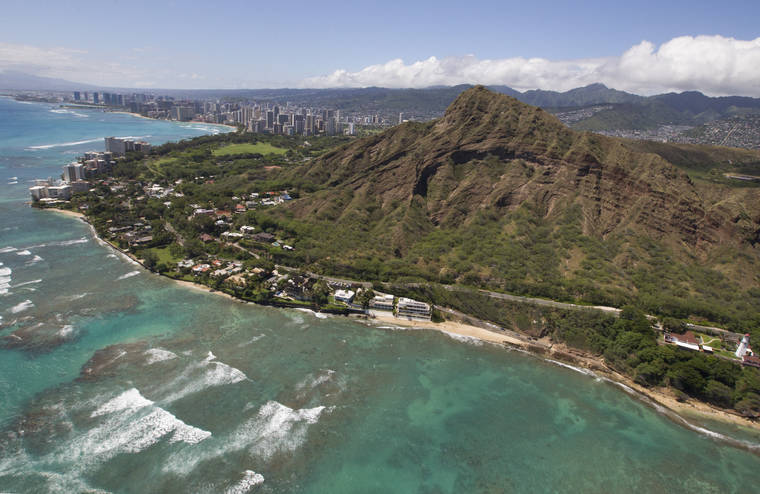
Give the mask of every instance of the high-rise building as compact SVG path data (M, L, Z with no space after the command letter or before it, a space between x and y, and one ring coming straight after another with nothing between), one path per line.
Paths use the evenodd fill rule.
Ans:
M305 119L304 115L300 114L295 114L293 117L293 121L294 131L296 134L303 135L305 132Z
M93 92L93 103L95 104L99 104L99 95L97 92Z
M63 166L63 181L70 183L85 179L85 170L83 164L74 162Z
M195 109L190 106L176 106L172 108L173 112L173 116L175 120L181 121L185 121L192 120L195 115Z
M326 119L325 122L325 133L328 135L336 135L337 131L337 123L335 117L334 117Z
M398 124L404 123L403 122L403 112L400 112L399 115L398 120Z
M80 92L78 91L74 91L73 96L75 101L80 101L81 97Z
M273 129L275 121L275 112L272 110L268 110L266 113L266 128L269 129Z
M314 121L314 115L310 114L306 115L305 120L304 135L308 136L313 135L314 131L315 122Z
M126 152L126 147L125 140L119 138L113 137L105 137L105 148L107 152L111 152L115 155L124 155Z

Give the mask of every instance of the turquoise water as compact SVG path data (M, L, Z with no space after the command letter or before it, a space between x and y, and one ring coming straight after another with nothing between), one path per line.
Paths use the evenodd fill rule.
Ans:
M609 383L523 354L487 345L466 344L434 331L369 327L340 317L318 318L312 313L247 305L183 287L148 274L95 241L87 227L78 220L26 207L26 179L59 173L61 162L100 143L34 149L30 146L77 142L107 135L152 135L155 143L207 132L122 115L53 113L51 105L24 105L0 99L0 269L11 269L8 293L0 295L0 338L15 334L0 351L0 485L2 492L287 492L324 493L423 492L753 492L760 481L759 456L679 426ZM25 123L10 124L9 114Z

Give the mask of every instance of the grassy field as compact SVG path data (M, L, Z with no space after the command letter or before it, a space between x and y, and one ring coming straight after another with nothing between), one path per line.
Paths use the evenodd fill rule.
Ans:
M175 263L182 259L172 256L168 247L164 247L162 248L154 248L150 249L157 255L158 259L157 263L163 263L167 265Z
M276 147L268 143L259 142L255 144L246 143L227 145L214 150L213 153L216 156L236 155L245 154L252 154L256 153L264 155L269 154L284 154L288 151L283 148Z

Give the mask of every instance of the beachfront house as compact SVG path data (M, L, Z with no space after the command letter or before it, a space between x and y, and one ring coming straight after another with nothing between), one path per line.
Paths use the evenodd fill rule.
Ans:
M376 293L376 295L370 300L369 305L370 312L374 311L387 312L393 313L394 307L394 301L395 297L391 294Z
M429 320L431 319L431 308L429 304L404 297L400 297L397 306L397 317L402 317L407 318Z
M349 304L352 302L355 295L355 292L352 290L348 290L338 289L334 294L335 300Z

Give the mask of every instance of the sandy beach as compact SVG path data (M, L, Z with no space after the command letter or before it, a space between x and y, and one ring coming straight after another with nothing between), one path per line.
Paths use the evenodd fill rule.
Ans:
M199 121L191 121L187 122L179 122L177 123L182 123L203 124L229 128L231 132L232 131L237 131L237 127L229 125L223 124L212 123ZM139 118L150 120L161 120L149 117L136 113L129 112L123 111L113 111L108 113L130 115ZM172 120L166 120L168 121L177 122Z
M184 280L179 280L171 278L165 277L182 286L187 288L221 296L229 299L236 302L245 304L250 303L221 291L213 289L205 285L200 284Z
M406 327L411 327L421 329L429 329L498 344L509 344L525 348L528 346L528 341L515 338L505 334L501 334L496 332L454 321L446 321L438 323L399 318L389 315L376 315L371 321Z
M44 211L53 211L59 214L72 217L79 218L84 220L87 217L82 213L73 211L54 208L45 208Z

